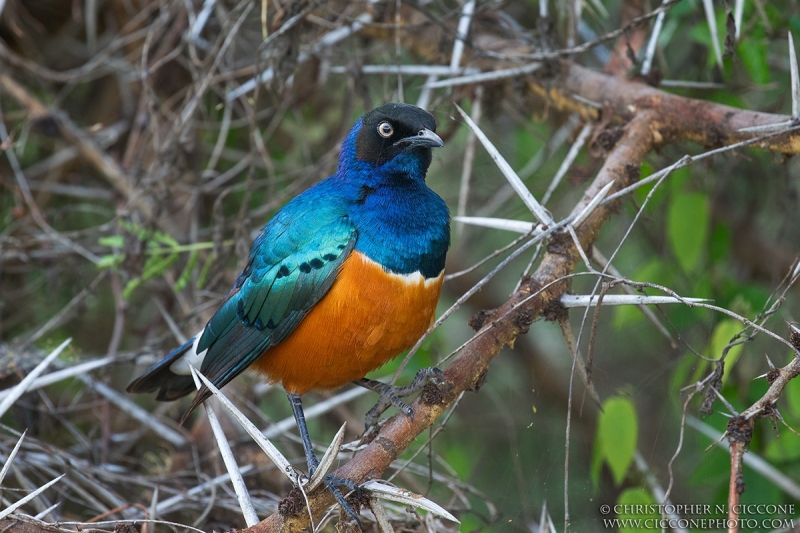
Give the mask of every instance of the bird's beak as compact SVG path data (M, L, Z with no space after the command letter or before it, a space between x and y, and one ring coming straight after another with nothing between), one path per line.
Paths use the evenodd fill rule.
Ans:
M417 135L411 136L401 139L395 143L395 146L405 144L411 147L443 147L444 143L440 137L435 133L427 128L424 128L419 131Z

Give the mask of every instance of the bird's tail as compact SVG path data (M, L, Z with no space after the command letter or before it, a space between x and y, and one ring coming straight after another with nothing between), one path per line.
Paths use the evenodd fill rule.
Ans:
M194 344L196 338L192 337L183 344L168 354L161 360L150 367L138 378L131 383L126 390L130 393L145 393L158 391L157 401L171 401L187 395L196 390L193 378L189 375L180 375L173 372L170 367L184 355Z

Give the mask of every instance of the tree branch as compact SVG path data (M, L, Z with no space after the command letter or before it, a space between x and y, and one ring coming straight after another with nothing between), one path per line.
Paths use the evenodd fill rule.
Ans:
M552 317L561 310L557 300L568 288L568 276L581 258L568 232L555 233L538 269L502 307L485 316L477 334L456 356L453 361L444 371L447 385L439 388L430 384L413 403L414 421L400 414L390 419L368 446L335 472L336 476L353 480L358 483L381 476L394 460L455 401L459 394L465 391L477 391L485 379L489 364L505 345L511 345L520 334L525 334L534 319L541 316ZM650 129L651 113L641 113L628 124L618 144L612 151L592 184L573 210L574 215L581 212L602 187L613 181L617 190L638 178L639 161L653 147L654 141ZM298 500L296 505L285 506L298 510L294 515L286 516L276 513L254 526L243 531L248 533L293 532L301 531L310 524L304 501ZM587 251L594 241L601 226L613 211L614 202L596 209L576 230L581 245ZM308 495L309 506L316 517L336 502L333 496L325 489Z

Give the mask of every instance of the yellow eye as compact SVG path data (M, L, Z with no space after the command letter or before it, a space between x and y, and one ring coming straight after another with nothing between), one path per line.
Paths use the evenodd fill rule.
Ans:
M389 122L383 121L378 126L378 132L382 137L387 138L391 137L395 131Z

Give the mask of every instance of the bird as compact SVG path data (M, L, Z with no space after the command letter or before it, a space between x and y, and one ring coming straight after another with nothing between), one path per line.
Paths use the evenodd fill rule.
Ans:
M413 419L413 410L400 399L443 373L436 368L420 370L410 386L396 387L364 377L410 347L432 326L443 281L446 254L450 244L450 215L445 201L425 183L433 148L443 147L433 115L417 106L393 102L371 110L358 119L341 145L336 172L293 198L266 223L252 244L247 264L203 330L156 362L126 388L129 393L156 393L159 401L173 401L197 390L190 369L194 366L219 389L249 368L285 390L304 446L309 478L319 466L306 425L300 396L310 391L331 390L353 383L379 392L384 409L390 402ZM328 474L323 481L349 516L361 522L337 487L359 490L354 482ZM212 394L204 385L193 398L187 414Z

